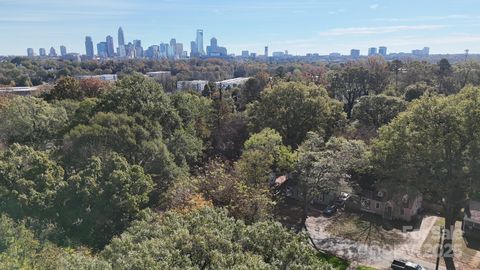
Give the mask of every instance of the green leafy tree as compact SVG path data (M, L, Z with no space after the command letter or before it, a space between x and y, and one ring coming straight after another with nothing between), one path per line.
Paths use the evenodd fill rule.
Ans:
M0 140L7 144L11 144L16 142L25 144L43 146L50 140L57 138L66 125L67 119L67 115L65 109L61 107L52 105L40 99L32 97L23 97L19 96L7 100L4 104L0 106L0 117L1 121L0 128Z
M357 99L361 97L369 94L369 81L370 77L368 70L361 66L349 66L334 74L331 80L330 84L330 88L333 96L340 100L344 102L344 109L347 114L347 117L350 118L354 106Z
M389 69L389 70L393 72L395 76L395 91L398 92L399 75L403 65L402 61L396 59L388 63Z
M139 75L126 77L117 82L111 91L108 91L102 98L99 105L100 110L105 112L124 113L129 115L140 114L150 120L158 122L161 125L164 137L167 138L172 134L174 130L181 127L181 120L178 113L172 105L170 99L163 90L161 85L152 80Z
M186 92L181 92L170 95L170 98L173 105L182 120L184 129L193 134L206 141L210 138L211 132L211 128L209 124L209 120L212 116L213 110L212 100L207 98L190 93Z
M276 131L267 127L260 132L252 135L244 144L244 154L249 152L259 150L264 156L264 160L272 160L271 171L278 174L282 174L292 172L294 169L297 156L295 152L289 147L283 144L281 135Z
M141 209L145 208L149 200L149 196L153 189L154 185L152 178L144 172L143 168L137 165L130 165L125 158L116 153L112 153L101 157L92 157L87 167L67 179L68 185L62 192L59 201L62 212L60 216L60 222L69 237L96 248L100 248L108 242L112 236L123 232L137 215Z
M386 96L382 95L372 95L370 96L364 96L360 98L353 108L352 117L353 120L357 120L363 125L369 127L373 127L377 129L383 125L387 124L401 112L406 111L406 102L399 98Z
M405 91L404 98L406 101L410 102L421 97L423 95L428 92L434 93L435 92L435 88L428 85L424 82L420 82L406 87Z
M457 89L456 91L455 81L453 77L453 69L451 65L447 59L441 59L438 63L435 72L437 76L438 89L440 93L447 94L451 94L456 93Z
M252 104L248 111L251 127L253 131L259 131L265 128L270 128L274 129L282 136L285 143L295 148L305 139L307 132L314 131L325 133L328 137L332 134L335 127L341 125L344 118L340 103L329 98L327 92L321 87L305 85L300 83L282 83L271 89L267 90L262 93L261 100Z
M302 196L303 211L302 224L304 224L306 219L309 205L312 199L323 194L338 190L344 180L346 180L350 177L349 172L367 166L366 147L362 141L348 140L341 138L332 137L327 143L317 134L313 133L309 133L309 137L301 146L299 150L299 159L297 167L296 176L297 185Z
M67 185L64 181L64 170L54 162L50 160L47 154L43 152L36 151L30 147L17 144L13 144L8 150L0 154L0 211L6 213L15 218L33 217L47 219L52 219L57 212L55 206L55 202L58 192Z
M88 125L79 125L71 130L64 138L64 146L62 150L63 158L68 167L81 168L88 163L90 157L96 155L101 155L113 151L122 154L130 163L143 166L147 172L155 175L158 189L163 190L179 175L183 173L183 170L175 164L175 157L168 149L162 138L162 134L160 126L154 122L149 121L138 115L134 117L128 116L124 114L104 113L101 112L95 115L90 121ZM180 155L189 146L181 145L176 151ZM187 153L192 155L197 156L193 153Z
M47 94L47 99L51 99L60 100L67 99L80 100L84 98L85 94L82 90L80 84L78 80L72 77L63 77L57 81L55 85L48 95Z
M374 146L374 164L377 168L378 173L385 184L391 183L392 187L404 188L415 187L433 200L442 203L447 232L444 243L445 251L444 259L448 269L454 269L453 256L452 237L456 219L469 196L479 188L477 180L480 176L480 126L478 120L480 116L480 93L479 88L469 88L462 90L459 94L447 97L439 96L425 96L416 101L402 114L380 130L380 135Z
M273 203L270 192L268 188L268 179L264 178L264 182L257 185L252 181L248 183L247 172L234 172L232 166L218 160L211 160L205 167L202 173L193 180L198 188L197 192L201 193L205 198L213 203L213 205L220 207L226 207L231 215L239 219L241 219L249 223L267 219L271 214ZM257 179L258 175L265 176L268 168L264 166L257 166L257 169L253 169L247 168L249 175L259 173L252 179Z
M330 265L318 257L314 248L304 237L296 235L286 230L279 223L263 222L248 226L242 222L228 217L224 211L210 208L205 208L183 214L169 212L162 216L157 214L149 215L143 220L135 223L129 230L120 237L116 238L102 251L101 256L112 263L113 269L328 269Z
M111 265L100 258L93 257L88 250L84 249L78 250L59 248L52 244L36 238L33 232L27 228L23 222L16 222L10 218L4 215L0 215L0 269L67 269L96 270L111 269Z

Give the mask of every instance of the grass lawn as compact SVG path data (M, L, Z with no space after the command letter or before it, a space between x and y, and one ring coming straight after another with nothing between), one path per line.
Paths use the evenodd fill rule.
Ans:
M382 219L372 215L360 213L353 213L346 212L331 218L332 222L325 228L330 234L355 241L367 244L386 245L398 244L404 241L403 235L397 230L387 230L382 227Z
M363 266L361 266L356 269L358 270L378 270L375 268Z
M462 235L461 222L457 222L455 226L453 246L454 250L455 257L455 261L456 261L468 264L472 259L475 255L477 251L473 249L467 247ZM436 258L437 251L440 234L440 226L444 226L445 223L443 218L439 218L430 232L428 236L422 245L421 251L423 256L426 258ZM475 267L480 267L480 265L476 265Z
M347 270L350 264L347 260L342 259L335 256L320 252L317 255L332 265L335 269L342 270Z

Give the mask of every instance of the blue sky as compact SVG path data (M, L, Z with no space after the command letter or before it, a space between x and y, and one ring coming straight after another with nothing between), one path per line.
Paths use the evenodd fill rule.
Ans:
M85 53L84 42L85 35L91 35L95 43L103 41L106 35L112 35L116 45L118 27L123 26L126 40L141 39L144 47L162 42L167 42L174 36L188 51L190 41L194 40L196 28L204 29L205 46L214 35L221 45L228 48L229 52L238 54L244 49L262 54L264 45L270 46L270 52L288 50L293 54L304 54L311 51L325 54L332 52L348 53L351 48L359 48L364 55L368 47L388 46L390 52L408 51L426 46L431 47L431 53L461 53L468 48L473 53L480 53L480 6L478 0L293 0L155 0L16 0L0 0L0 55L25 55L27 47L48 49L53 45L58 51L60 45L65 45L69 51Z

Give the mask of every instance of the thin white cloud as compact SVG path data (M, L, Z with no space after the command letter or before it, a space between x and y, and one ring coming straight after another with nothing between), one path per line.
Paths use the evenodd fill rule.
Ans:
M451 15L437 16L422 16L410 18L378 18L373 20L376 21L397 22L413 22L432 21L441 21L448 20L469 19L479 19L478 15L475 17L470 15L460 14L449 14Z
M340 28L336 28L325 31L320 33L321 36L334 36L357 35L366 35L381 34L398 32L402 31L425 30L432 30L446 27L443 25L414 25L410 26L406 25L399 25L397 26L391 26L369 27L362 27Z
M370 9L376 10L375 9L379 8L380 5L377 3L370 5Z

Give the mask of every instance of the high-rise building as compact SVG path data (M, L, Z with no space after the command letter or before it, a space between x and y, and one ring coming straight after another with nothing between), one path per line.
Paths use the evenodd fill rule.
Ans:
M133 41L134 51L134 57L137 58L143 58L143 54L144 54L142 45L141 44L141 40L135 40Z
M87 58L92 59L93 59L94 55L94 51L92 38L90 36L86 36L85 41L86 54Z
M249 51L248 50L244 50L243 52L242 50L242 56L243 58L247 58L251 55L249 55Z
M34 57L34 52L33 48L27 48L27 56L30 57Z
M159 59L160 55L160 46L156 45L151 45L145 52L145 57L151 59Z
M125 46L124 32L123 31L122 27L119 27L118 32L118 45L119 47L124 46Z
M199 55L200 56L204 56L205 54L203 42L203 31L202 29L198 29L196 33L196 39L197 51Z
M383 46L381 46L378 51L380 55L385 56L387 56L387 47Z
M214 37L213 37L210 42L210 46L207 46L207 56L212 57L224 57L228 56L227 49L224 47L220 47L219 48L217 39Z
M57 55L56 51L54 47L51 47L49 53L49 57L57 57Z
M108 57L107 44L106 42L101 42L97 44L97 52L99 57L102 58L106 58Z
M161 43L160 46L160 57L163 58L167 58L168 56L169 45L165 43Z
M120 45L117 49L117 53L119 57L123 58L126 57L126 49L125 45Z
M65 56L67 54L67 50L65 46L63 45L61 45L60 48L60 52L61 56Z
M428 56L429 54L429 49L431 48L427 47L422 48L424 49L418 50L419 49L415 50L412 50L412 54L418 56Z
M176 39L174 38L173 37L170 41L170 43L168 49L168 54L167 52L168 58L174 59L172 58L175 58L177 46L176 48Z
M265 57L268 57L269 55L269 50L268 46L265 46L265 54L264 52Z
M360 57L360 50L356 49L352 49L350 52L350 56L353 58L357 58Z
M190 57L198 57L199 55L198 51L198 47L196 41L191 41L190 46Z
M175 58L177 59L182 58L183 52L183 44L181 43L176 43L175 52Z
M109 58L113 58L115 54L114 51L114 46L113 37L109 35L106 37L107 49L107 55Z
M129 43L125 45L125 57L129 58L130 59L136 58L135 57L136 51L133 43L129 42Z
M368 56L372 56L377 54L377 48L373 47L371 48L369 48L368 52Z
M44 57L46 56L46 52L45 48L40 48L39 51L39 56Z

